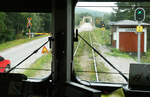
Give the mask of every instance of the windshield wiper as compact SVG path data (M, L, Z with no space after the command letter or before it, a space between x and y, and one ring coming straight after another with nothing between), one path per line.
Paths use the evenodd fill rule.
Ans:
M34 51L28 56L16 65L10 69L10 70L5 73L7 73L11 72L13 70L22 63L29 58L34 54L36 53L45 45L50 41L50 44L51 42L52 37L49 37L48 40L49 41L47 41L37 49ZM50 45L51 47L51 43Z
M87 43L89 42L85 40L82 36L78 34L78 35L88 46L94 50L94 52L95 52L101 57L114 69L128 82L128 78L119 70L111 63L100 53L97 51L99 50L97 50L91 45L89 44L91 43Z

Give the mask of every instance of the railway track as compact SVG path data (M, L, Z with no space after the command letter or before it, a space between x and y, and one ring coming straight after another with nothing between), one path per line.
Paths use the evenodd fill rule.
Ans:
M77 70L77 72L92 73L94 74L91 79L97 82L103 81L104 82L113 82L118 83L122 82L120 83L124 82L123 83L128 81L128 78L124 75L127 74L120 71L120 70L116 68L117 66L118 65L114 65L108 60L100 53L95 49L94 44L96 41L96 39L92 37L96 36L95 37L97 36L93 35L95 36L91 36L94 34L90 32L87 32L86 35L81 34L83 35L81 35L79 34L80 39L77 45L75 50L74 55L75 56L78 51L78 48L79 50L81 43L82 45L82 41L83 42L87 43L85 44L89 46L88 50L90 51L87 51L91 53L89 54L92 54L92 58L93 64L92 62L93 67L90 69L87 67L88 69L81 70ZM100 59L96 60L97 56L96 57L95 53L99 55ZM118 81L118 76L116 76L116 74L119 74L120 81L119 79ZM86 51L88 49L86 48L85 48ZM91 66L92 65L88 65L86 66ZM111 67L111 71L109 70ZM82 49L85 49L83 48L82 46ZM91 64L91 63L87 63L90 64ZM113 80L116 79L117 79L117 80ZM89 56L88 54L87 56ZM91 59L91 55L90 56ZM88 60L86 61L88 62ZM102 65L101 63L102 61ZM79 65L81 65L80 63ZM106 75L107 73L107 77ZM90 75L89 76L90 78ZM100 76L102 77L99 77Z
M77 46L74 52L73 57L75 56L77 52L81 42L81 39L80 39L78 44L77 45Z
M96 82L99 82L98 72L97 67L95 54L94 50L92 49L93 60L94 64L94 68L96 76ZM89 32L89 37L91 46L93 46L93 43L91 37L91 32Z
M96 60L95 53L93 49L92 50L91 48L92 52L93 64L94 62L93 66L94 64L94 72L96 76L95 75L96 79L96 82L99 82L99 78L98 73ZM79 47L82 41L83 43L84 41L83 42L81 38L80 39L74 51L73 57L74 56L75 57L79 48ZM88 34L88 37L90 41L90 43L93 47L93 44L91 36L91 32L87 32ZM90 70L89 72L91 72ZM83 33L83 35L84 35L84 34ZM86 33L86 32L85 32L85 33Z

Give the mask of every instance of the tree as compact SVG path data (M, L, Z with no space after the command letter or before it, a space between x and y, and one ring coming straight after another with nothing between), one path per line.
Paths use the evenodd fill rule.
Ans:
M40 18L42 19L41 23L41 27L42 27L44 32L50 32L51 30L51 22L52 22L51 18L51 14L49 13L40 13Z
M5 22L6 14L4 12L0 12L0 43L1 43L6 40L2 37L4 37L6 33L5 32L7 28L6 27Z
M95 26L100 28L101 26L101 21L102 21L101 17L95 17Z

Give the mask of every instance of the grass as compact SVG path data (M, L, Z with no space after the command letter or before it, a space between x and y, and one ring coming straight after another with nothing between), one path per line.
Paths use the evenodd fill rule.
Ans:
M74 58L74 65L75 63L74 67L75 71L83 71L81 65L79 63L80 59L79 61L79 57L83 54L83 52L85 45L81 39L81 42L78 48L78 50ZM78 43L77 41L74 45L74 49L76 49L76 48L78 44Z
M108 37L108 35L110 32L106 30L105 31L104 36L102 36L101 29L97 29L92 32L91 33L92 41L95 43L106 45L108 45L109 44L109 38L107 38L108 40L104 39L104 37ZM100 72L109 72L110 71L109 68L106 67L102 61L98 61L96 62L97 66L97 71ZM98 73L99 79L101 81L106 82L104 81L109 81L110 82L112 78L112 76L108 74ZM98 48L96 47L100 45L98 45L92 44L94 45L94 47ZM95 53L95 56L97 56L99 55Z
M89 67L88 65L87 69L93 72L85 72L88 73L90 81L96 81L96 77L94 65L92 50L89 46L85 44L85 42L81 40L81 43L79 48L78 49L76 56L74 58L74 67L75 71L82 71L86 69L87 68L82 68L82 67L79 62L80 62L80 56L82 56L84 51L88 52L88 56L90 60L91 59L89 62ZM98 72L106 72L110 70L105 66L103 62L97 62L98 66L97 64L97 68ZM89 34L89 32L84 32L83 31L84 35L81 36L90 43ZM91 32L91 37L93 42L98 42L97 38L96 40L95 33L93 32ZM99 79L104 77L105 79L106 75L108 77L107 80L112 78L111 77L110 75L99 74ZM80 76L85 74L82 72L76 72L77 76ZM77 44L76 42L75 45L75 49L77 45ZM96 53L95 55L97 55Z
M88 53L88 57L92 59L90 62L90 67L91 71L95 71L94 72L89 74L90 76L90 81L96 81L96 77L94 64L93 55L92 49L86 44L85 47L85 51L86 49ZM89 42L87 43L91 43L90 39L89 38L89 33L90 33L91 37L91 39L93 39L91 33L89 32L86 32L85 36L83 37Z
M91 80L89 81L95 81L96 80L95 73L88 72L84 73L86 72L79 72L77 71L82 71L87 69L91 71L95 71L94 70L93 60L89 61L90 60L86 60L90 62L88 63L87 64L87 68L83 68L80 63L81 59L80 61L80 56L82 56L84 51L88 52L87 56L90 58L92 58L92 49L86 44L85 43L82 39L81 42L75 57L74 58L74 69L76 73L77 77L78 76L88 75L89 78L87 78ZM89 32L81 32L85 34L82 34L82 38L83 36L89 43ZM74 46L76 48L78 44L76 42ZM80 38L79 39L80 41Z
M7 42L0 44L0 51L3 51L9 48L14 47L21 44L26 43L30 41L44 37L49 36L47 35L44 35L36 37L30 39L26 38L27 39L19 39Z
M38 59L32 64L31 63L30 68L39 69L44 69L44 67L50 65L50 64L52 57L50 51L49 53L44 55ZM28 77L33 77L39 72L41 71L37 70L26 70L22 73L24 74Z
M98 43L102 45L105 45L110 46L110 39L111 41L110 33L112 33L108 30L106 30L105 29L104 34L102 32L100 28L97 28L97 29L93 31L92 35L94 36L98 36L100 38L94 37L92 38ZM111 48L112 53L111 51L111 53L106 53L107 55L119 57L132 58L126 53L120 52L119 50L115 48Z
M83 70L80 64L79 63L79 59L78 58L74 58L74 70L77 71L83 71ZM77 77L78 76L81 76L82 74L83 73L76 72Z
M145 54L145 55L141 57L141 62L144 63L150 63L150 50L148 50Z
M77 71L83 71L83 70L79 62L80 62L80 59L79 59L83 52L83 49L84 45L82 41L81 40L80 46L79 44L78 50L74 58L74 70ZM77 77L78 76L81 76L83 74L80 72L76 72ZM74 47L76 50L76 48L78 44L79 43L75 43Z
M98 72L99 77L99 80L102 82L111 82L113 78L112 77L110 74L105 74L100 72L109 72L110 71L109 68L106 67L103 62L97 62L97 70L99 73Z
M99 28L98 28L94 30L92 34L93 36L97 36L98 37L93 37L93 39L94 39L99 43L103 45L110 45L110 39L111 41L110 33L112 33L108 30L103 31Z
M106 53L107 55L119 57L130 58L132 57L126 53L122 52L119 50L115 48L111 48L111 52L110 53Z

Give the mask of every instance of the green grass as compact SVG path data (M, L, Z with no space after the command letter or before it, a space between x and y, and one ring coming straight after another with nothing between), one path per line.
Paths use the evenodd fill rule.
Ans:
M19 39L7 42L0 44L0 51L3 51L9 48L14 47L21 44L26 43L30 41L44 37L49 36L47 35L44 35L36 37L30 39L26 38L27 39Z
M96 81L96 75L94 71L95 71L93 57L92 50L87 44L86 45L84 41L81 41L81 43L76 55L74 58L74 67L75 71L83 71L83 69L79 63L80 59L79 60L80 56L82 56L84 50L86 50L88 52L88 56L91 60L89 64L90 64L90 67L87 68L91 69L89 70L94 72L87 72L90 78L89 77L90 81ZM105 64L101 62L99 63L97 62L98 65L97 66L98 72L106 72L110 70L104 65ZM89 35L89 32L84 32L83 31L84 35L81 36L90 43ZM98 41L95 36L95 33L93 32L90 33L91 35L92 41L94 42L98 42ZM111 76L107 74L108 75L100 74L99 73L99 78L105 77L107 76L108 78L106 79L110 79L112 78ZM80 75L84 74L83 72L77 73L79 72L76 72L77 76ZM75 45L75 49L77 45L77 44L76 42ZM97 55L96 52L95 55Z
M99 80L102 82L111 82L113 78L112 78L111 74L105 74L100 72L109 72L110 71L109 68L106 67L103 62L97 62L97 71L99 72L98 76L99 74Z
M82 67L81 66L79 63L79 59L78 58L74 58L74 70L77 71L83 71ZM76 72L76 76L81 76L83 74L80 72Z
M111 40L110 42L111 39L110 34L111 32L108 30L103 31L99 28L95 29L91 34L94 36L97 36L92 38L94 39L94 40L103 45L110 45Z
M144 63L150 63L150 50L146 52L144 56L141 57L141 62Z
M75 56L74 59L74 70L77 71L83 71L83 70L80 64L79 63L80 59L79 58L83 53L83 52L85 45L81 39L81 41ZM78 43L77 41L74 45L74 49L76 50L76 48L78 44ZM81 75L83 73L80 73L76 72L77 76L80 74Z
M50 51L49 53L44 55L38 59L32 64L31 63L30 68L39 69L44 69L45 65L49 65L50 65L50 64L52 57ZM26 70L22 73L24 74L28 77L33 77L39 72L41 71L37 70ZM49 67L50 67L51 66L49 66Z
M86 45L82 39L78 48L78 50L75 56L74 56L74 69L77 76L80 76L84 74L83 72L78 72L78 71L83 71L83 68L81 67L81 65L80 65L80 59L79 58L80 58L80 56L82 56L83 55L83 52L85 50L86 47ZM78 44L78 42L77 42L74 44L74 49L76 49L77 46ZM86 32L82 32L81 34L82 34L83 37L86 36ZM79 40L80 40L80 37ZM77 72L76 72L77 71Z
M101 29L98 28L92 32L92 34L94 41L95 41L100 44L103 45L105 45L110 46L110 42L111 38L110 35L110 31L109 30L105 30L103 35L103 33L102 33ZM126 53L121 52L118 50L114 48L111 48L112 53L111 51L111 53L106 53L107 55L121 57L130 58L130 56ZM94 37L95 36L97 37Z
M80 58L79 60L80 56L82 56L84 51L88 52L88 55L86 55L90 58L92 58L92 49L86 44L85 43L82 39L81 42L75 57L74 58L74 70L77 71L83 71L83 69L80 64ZM90 78L89 77L90 81L95 81L96 80L95 73L93 73L87 72ZM90 42L89 37L89 32L81 32L85 34L82 34L82 38L83 37L89 42ZM91 70L89 71L94 71L94 64L92 63L93 61L92 59L89 63L90 65L90 67L86 67ZM86 74L83 72L76 72L76 75L79 76ZM77 47L77 43L75 43L74 47L76 48ZM79 39L80 41L80 38Z
M130 58L132 57L126 53L122 52L119 50L115 48L111 48L111 52L110 53L106 53L107 55L119 57Z

